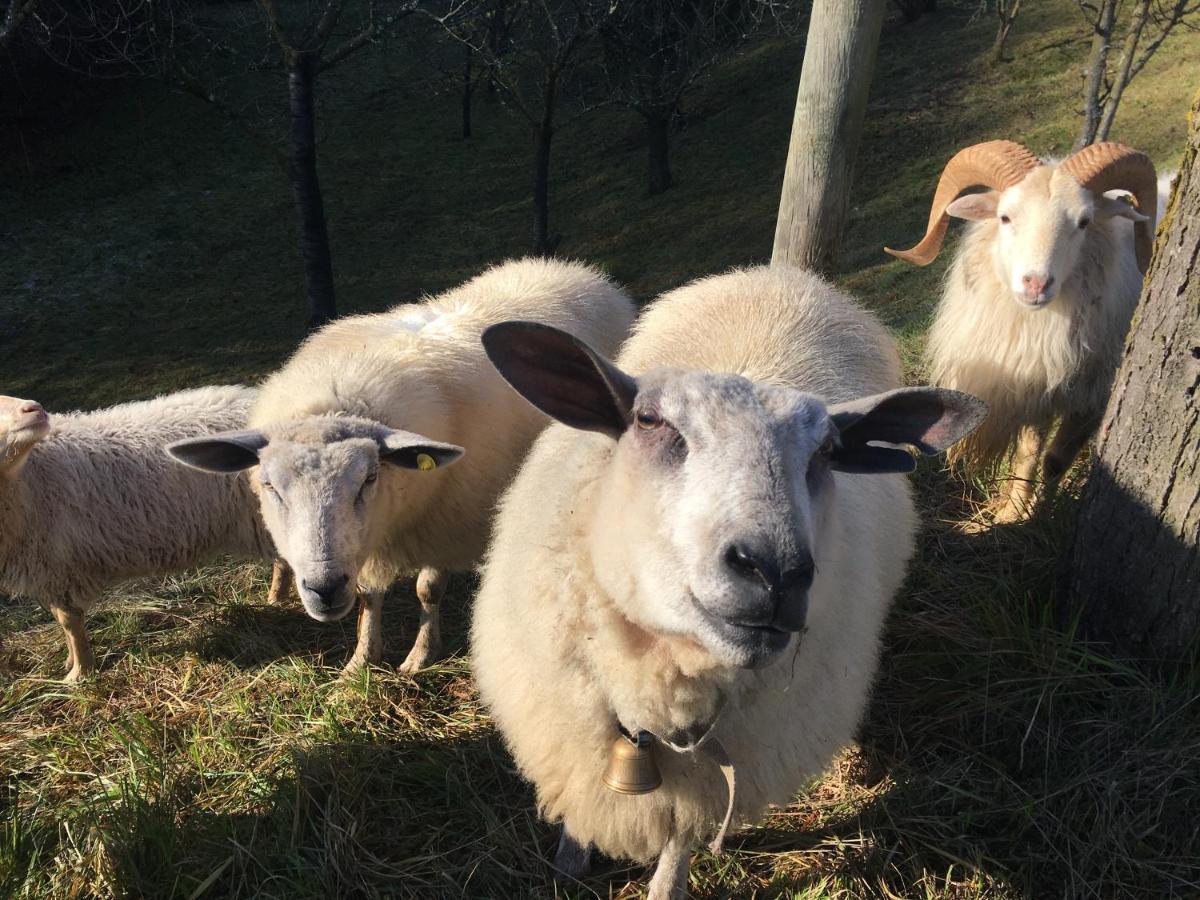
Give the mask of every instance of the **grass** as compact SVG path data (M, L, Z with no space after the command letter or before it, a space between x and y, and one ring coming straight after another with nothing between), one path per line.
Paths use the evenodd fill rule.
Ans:
M545 864L557 837L534 808L473 692L464 645L472 582L459 578L446 607L450 658L414 679L394 673L416 626L410 585L400 586L387 618L388 665L347 683L334 677L353 644L352 624L320 625L293 606L265 606L265 568L225 565L119 588L89 618L103 671L77 690L60 686L61 636L44 612L23 602L0 603L0 897L640 897L647 873L611 862L584 883L554 884ZM1032 524L967 535L959 526L972 512L945 474L926 466L915 479L926 524L911 576L890 618L877 690L859 742L789 805L735 836L725 857L698 856L690 885L700 897L902 898L1183 897L1200 895L1200 718L1191 674L1166 679L1113 661L1054 624L1050 609L1059 556L1070 536L1075 490ZM63 408L92 406L200 383L255 378L283 360L301 334L303 291L289 191L274 164L208 110L150 84L107 92L62 128L38 117L2 123L5 171L25 174L0 183L0 340L3 390ZM322 169L342 312L372 310L459 282L489 262L525 251L530 230L525 130L499 107L481 101L472 141L457 137L457 103L412 82L396 47L330 73L322 88ZM1021 137L1039 152L1066 152L1073 137L1084 38L1074 3L1055 0L1023 12L1012 42L1013 63L986 68L991 25L966 26L968 2L884 35L839 278L885 319L903 345L913 378L942 267L916 271L881 255L880 246L919 237L936 171L958 145L994 137ZM763 41L720 70L691 100L674 159L678 185L661 198L642 195L643 149L637 120L610 110L562 132L555 147L552 231L563 234L562 253L600 262L644 299L701 274L768 258L801 52L797 41ZM1114 134L1170 166L1181 149L1200 36L1185 33L1169 42L1126 94Z

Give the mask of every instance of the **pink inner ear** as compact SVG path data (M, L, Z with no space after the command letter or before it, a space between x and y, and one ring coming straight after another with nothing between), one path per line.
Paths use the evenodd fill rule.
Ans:
M969 194L959 198L951 203L946 210L947 214L956 218L979 221L991 218L996 215L998 204L999 194L995 192L985 192L987 193Z

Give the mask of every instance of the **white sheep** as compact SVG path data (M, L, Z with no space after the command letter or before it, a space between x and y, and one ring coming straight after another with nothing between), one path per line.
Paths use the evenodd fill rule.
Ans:
M471 649L478 687L523 775L535 785L540 811L565 827L557 865L577 873L591 844L612 856L659 860L650 897L670 897L685 884L691 845L720 822L730 802L737 820L757 819L770 802L785 803L854 736L876 667L877 641L889 601L903 579L917 523L907 482L897 474L914 467L908 451L867 443L913 444L926 453L941 451L978 422L983 404L955 392L924 388L899 389L900 364L892 342L878 322L818 276L795 269L749 269L702 280L665 295L644 312L616 365L570 334L527 323L502 324L484 333L489 356L515 389L561 423L547 429L501 502L476 601ZM657 736L662 787L640 796L617 794L601 783L621 728ZM737 789L729 799L720 763L731 761Z
M581 264L528 258L496 266L463 285L419 304L336 321L309 338L281 370L267 380L251 416L252 431L181 442L170 449L181 462L220 473L257 466L253 477L265 521L284 559L292 566L304 605L311 616L324 622L343 618L361 592L357 648L345 668L349 673L382 659L381 608L386 591L399 574L421 568L416 587L421 606L420 630L400 671L414 672L435 660L440 648L438 605L447 573L471 568L485 549L493 507L546 418L512 393L488 363L479 340L484 327L509 318L528 318L571 329L611 352L625 336L635 311L631 299L601 274ZM462 447L470 450L454 467Z
M208 478L174 464L163 451L166 443L243 424L256 392L243 386L206 387L93 412L48 415L38 402L0 396L0 585L0 592L35 599L49 608L66 635L68 681L76 681L94 671L94 656L83 625L83 616L104 588L128 578L174 572L223 553L253 560L270 556L270 540L257 515L256 501L245 477ZM272 585L272 600L288 590L286 569L277 563Z
M948 162L938 182L925 238L910 251L886 251L917 266L932 263L941 248L950 216L973 220L950 267L928 343L929 376L935 384L976 394L988 402L991 412L986 423L955 451L961 460L976 467L992 464L1015 447L1011 477L995 504L997 522L1014 521L1034 505L1039 477L1048 485L1055 484L1100 425L1151 250L1159 190L1153 165L1146 155L1117 143L1095 144L1060 162L1040 160L1015 141L995 141L967 147ZM1117 190L1133 194L1137 205L1105 194ZM960 196L966 189L982 185L988 192ZM1059 429L1047 449L1047 440L1056 421Z

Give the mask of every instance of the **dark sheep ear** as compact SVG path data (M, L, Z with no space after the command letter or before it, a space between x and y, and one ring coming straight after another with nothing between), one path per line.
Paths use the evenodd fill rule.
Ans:
M838 471L860 473L910 472L915 468L915 461L908 451L874 444L908 445L927 455L935 455L944 451L978 427L987 416L987 404L972 395L936 387L915 387L899 389L831 406L828 411L840 434L840 444L830 456L832 467Z
M419 434L398 430L388 430L379 438L381 460L399 467L427 471L450 465L457 461L464 453L463 448L455 445L433 441Z
M557 421L578 429L596 431L618 438L630 424L632 405L638 389L636 381L578 338L551 326L532 322L510 321L492 325L483 332L482 341L489 359L506 381L531 404Z
M232 473L253 467L259 463L259 453L268 443L266 436L260 431L237 431L220 433L177 441L166 447L166 452L177 461L192 468L214 473Z

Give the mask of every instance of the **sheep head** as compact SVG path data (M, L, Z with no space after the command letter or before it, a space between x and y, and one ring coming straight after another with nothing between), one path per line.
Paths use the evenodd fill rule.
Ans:
M403 501L404 489L383 490L379 483L398 478L431 477L431 473L458 460L463 449L365 419L327 416L273 424L258 430L222 433L175 442L166 451L183 464L214 473L228 473L253 468L252 483L259 497L262 516L278 552L294 571L297 587L308 614L319 621L333 621L344 617L354 605L360 569L387 538L387 525L394 516L393 504Z
M50 433L50 419L44 408L38 402L7 396L0 396L0 478L17 478L33 447Z
M905 389L830 407L817 397L789 387L753 382L737 375L663 369L633 378L574 337L543 324L510 322L489 327L482 338L490 359L510 385L544 413L569 426L606 435L615 444L604 472L597 473L595 511L586 539L596 580L631 624L654 635L686 638L702 647L718 665L747 668L764 665L780 654L805 625L810 589L825 576L823 538L836 511L834 472L861 474L907 472L915 466L910 452L873 443L910 444L925 453L939 453L975 427L986 412L982 402L961 393L930 388Z
M998 274L1022 305L1035 309L1048 305L1079 264L1084 243L1094 223L1119 216L1135 222L1138 267L1144 272L1148 264L1152 229L1156 215L1157 195L1154 167L1147 156L1120 144L1107 143L1090 146L1057 165L1042 164L1030 151L1013 141L993 141L966 148L950 160L939 179L925 238L910 251L884 250L915 265L929 265L940 252L950 217L995 222L995 258ZM1134 203L1105 195L1116 189L1133 194ZM975 185L990 189L984 193L962 194Z

